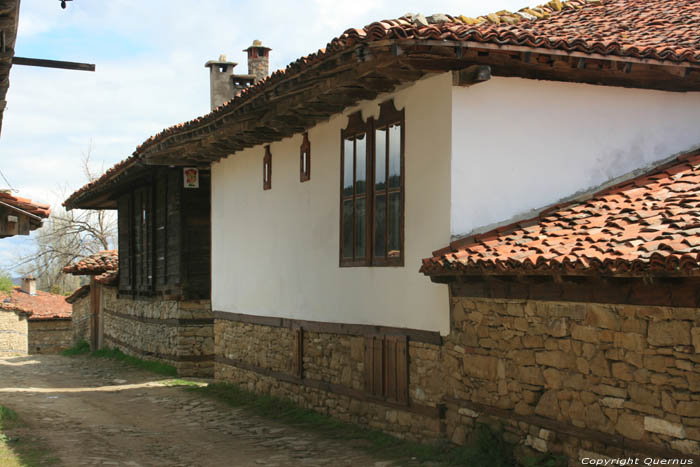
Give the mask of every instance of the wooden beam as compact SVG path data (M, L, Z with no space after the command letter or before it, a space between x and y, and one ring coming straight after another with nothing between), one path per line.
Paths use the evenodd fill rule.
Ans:
M40 67L63 69L94 72L96 68L94 64L53 60L22 57L15 56L12 60L12 65L20 65Z
M491 67L484 65L473 65L461 70L452 71L453 82L453 86L467 87L487 81L491 79Z

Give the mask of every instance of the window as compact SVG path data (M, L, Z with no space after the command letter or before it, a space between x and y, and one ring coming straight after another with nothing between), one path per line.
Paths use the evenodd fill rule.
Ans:
M310 180L310 143L308 137L308 133L304 133L302 143L300 149L300 182L304 182Z
M365 372L365 391L375 397L402 404L408 404L408 391L409 383L407 341L407 336L388 336L370 336L365 338L364 368Z
M263 160L263 189L267 190L271 189L271 156L270 147L269 145L265 147L265 154Z
M341 131L341 193L340 266L403 266L404 222L404 110L398 111L391 100L380 104L380 117L376 120L370 119L364 123L359 112L350 116L347 128Z

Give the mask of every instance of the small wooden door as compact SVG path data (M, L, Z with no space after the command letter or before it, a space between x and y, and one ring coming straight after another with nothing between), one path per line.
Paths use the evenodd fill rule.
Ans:
M96 283L92 277L90 287L90 342L91 350L98 350L100 346L100 331L101 327L100 318L100 284Z

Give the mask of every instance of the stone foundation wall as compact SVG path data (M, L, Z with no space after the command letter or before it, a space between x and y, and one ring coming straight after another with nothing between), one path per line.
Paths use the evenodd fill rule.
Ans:
M12 311L0 310L0 356L25 355L28 353L28 329L27 318L25 315Z
M28 344L29 354L57 353L72 346L72 341L73 331L71 323L71 319L51 319L49 320L29 320L28 328L29 332Z
M300 376L294 361L297 330L290 327L263 325L216 318L215 324L216 378L238 384L252 391L289 399L301 406L327 414L344 421L364 425L408 439L419 440L435 439L441 436L442 427L440 417L439 400L441 381L436 375L440 350L439 345L409 341L409 405L403 405L368 395L364 389L364 363L365 341L363 336L358 335L302 330L302 371Z
M72 343L76 344L82 341L90 342L90 295L88 295L80 298L72 304Z
M687 308L651 307L495 299L451 298L453 332L444 340L444 363L447 437L461 445L477 421L503 424L510 440L537 450L565 453L576 466L579 458L600 456L621 457L638 454L667 458L700 459L700 310Z
M101 311L104 346L118 348L125 353L146 359L163 361L176 367L181 376L212 376L214 372L214 343L213 318L209 300L190 301L165 300L157 297L145 298L118 297L115 287L102 287L102 307Z

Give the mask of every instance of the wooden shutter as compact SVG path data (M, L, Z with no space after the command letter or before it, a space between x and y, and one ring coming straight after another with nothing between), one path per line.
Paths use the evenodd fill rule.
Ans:
M303 378L303 329L301 328L294 329L293 367L293 371L294 375L300 378Z
M407 405L409 400L408 350L407 336L370 336L365 338L365 353L364 357L365 373L365 390L368 394L386 399L395 402Z
M387 399L404 404L408 404L408 363L407 340L406 336L386 336L384 362L385 360L385 395Z

